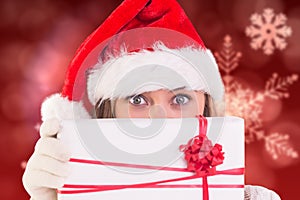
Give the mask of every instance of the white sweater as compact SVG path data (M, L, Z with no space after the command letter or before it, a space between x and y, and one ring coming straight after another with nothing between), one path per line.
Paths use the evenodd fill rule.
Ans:
M277 194L273 191L263 187L259 186L245 185L245 195L244 200L280 200L280 198L278 194Z

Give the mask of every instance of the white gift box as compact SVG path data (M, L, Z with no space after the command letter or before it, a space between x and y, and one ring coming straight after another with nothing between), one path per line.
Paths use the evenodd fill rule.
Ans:
M180 151L179 146L185 144L194 136L199 135L199 122L197 118L176 119L92 119L70 120L63 121L60 139L68 146L72 153L72 158L70 162L72 166L72 173L67 179L63 188L58 189L58 200L114 200L125 199L136 200L141 199L145 200L162 199L182 200L184 198L199 200L203 199L203 177L185 179L196 174L186 170L187 166L184 156L184 152ZM243 119L235 117L213 117L207 118L207 136L211 141L222 145L225 159L222 164L216 167L217 173L207 177L209 200L219 200L223 199L244 200L244 123ZM184 178L176 182L169 179ZM144 184L165 181L165 183L153 184Z

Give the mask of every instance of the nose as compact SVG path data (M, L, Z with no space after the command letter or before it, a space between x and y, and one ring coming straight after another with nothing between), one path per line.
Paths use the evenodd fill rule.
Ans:
M154 105L150 107L149 113L149 117L152 118L166 118L166 112L163 106L161 105Z

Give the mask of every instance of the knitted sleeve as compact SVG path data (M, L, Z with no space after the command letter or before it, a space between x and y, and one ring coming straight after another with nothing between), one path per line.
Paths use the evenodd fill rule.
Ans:
M277 194L273 191L263 187L259 186L246 185L245 188L245 196L244 200L281 200L278 194Z

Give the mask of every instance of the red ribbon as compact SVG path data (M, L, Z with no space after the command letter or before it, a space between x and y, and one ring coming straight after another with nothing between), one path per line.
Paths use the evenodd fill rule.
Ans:
M74 194L96 192L125 189L134 188L185 188L194 187L203 189L203 200L209 200L208 189L209 187L218 188L243 188L245 185L208 185L207 180L207 176L222 175L244 175L244 168L240 168L218 171L216 170L216 166L222 164L224 159L224 153L222 152L222 146L218 144L213 145L206 135L207 131L207 119L201 116L197 116L199 120L199 134L190 140L189 140L188 144L180 146L180 150L185 152L185 158L187 162L187 168L164 167L144 165L122 163L106 162L71 158L70 162L113 166L137 168L185 172L195 172L195 174L190 176L158 181L126 185L82 185L66 184L62 187L74 190L58 190L58 193L63 194ZM202 177L202 185L198 184L186 184L160 185L160 184L193 179Z
M216 175L244 175L244 168L236 168L234 169L225 170L217 171L203 172L189 176L178 178L159 181L144 183L135 184L127 185L86 185L66 184L62 187L65 189L72 189L70 190L58 190L57 192L61 194L76 194L96 192L100 192L104 191L125 189L136 188L202 188L203 190L203 200L208 200L208 187L215 188L243 188L245 185L227 185L223 184L213 185L208 185L207 180L203 181L202 185L198 184L182 184L162 185L159 184L193 179L206 177ZM132 164L119 163L109 162L104 162L92 160L88 160L72 158L71 157L70 162L87 164L106 165L115 166L130 167L146 169L153 169L170 171L189 172L186 168L163 167L142 165ZM207 189L206 192L204 190Z
M211 172L216 172L216 166L222 164L224 159L224 152L222 152L222 147L220 144L216 144L213 146L211 142L206 135L207 133L207 119L201 115L197 116L199 123L199 134L191 139L189 141L186 145L181 145L179 149L185 153L185 159L187 162L187 169L198 174L204 174L202 179L203 189L203 199L208 200L209 198L207 178L207 174Z

